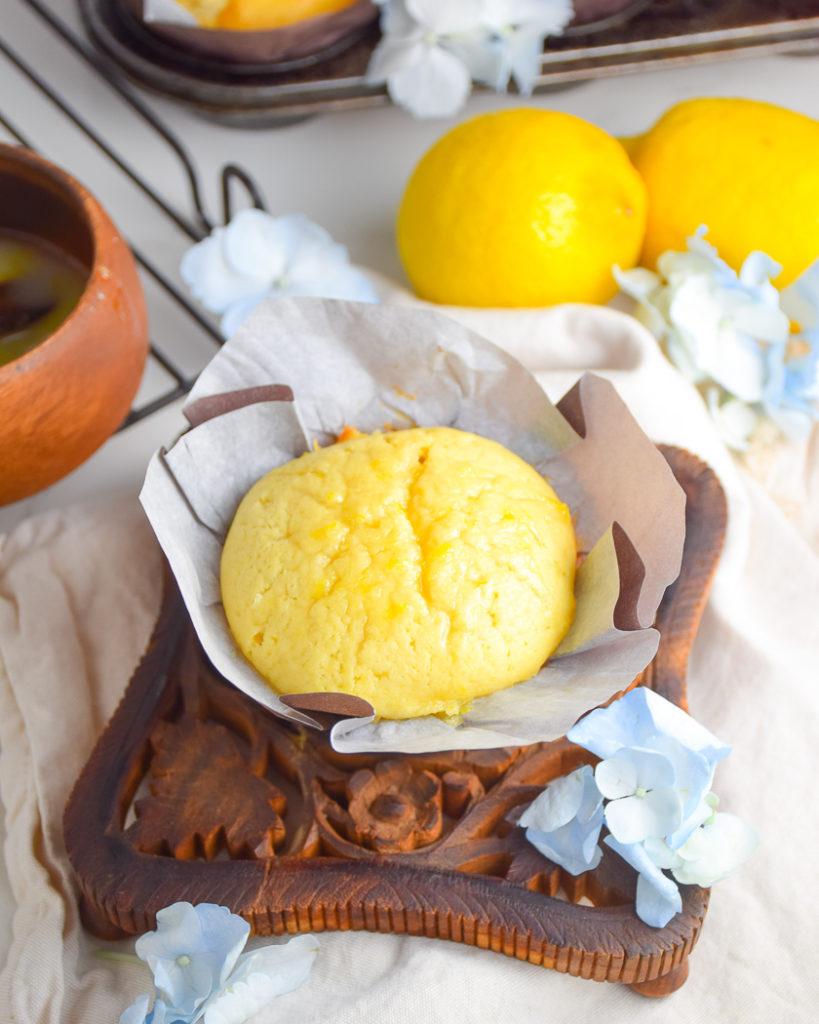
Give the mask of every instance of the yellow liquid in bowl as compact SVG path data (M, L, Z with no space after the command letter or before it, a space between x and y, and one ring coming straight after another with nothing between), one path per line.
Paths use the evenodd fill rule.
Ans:
M0 287L13 282L12 294L36 297L36 302L32 300L32 307L40 307L45 311L19 329L14 329L14 307L7 311L11 314L6 323L0 316L0 365L7 364L20 357L50 336L74 309L78 302L86 284L88 273L78 262L61 250L28 236L0 230ZM21 306L20 315L25 312Z

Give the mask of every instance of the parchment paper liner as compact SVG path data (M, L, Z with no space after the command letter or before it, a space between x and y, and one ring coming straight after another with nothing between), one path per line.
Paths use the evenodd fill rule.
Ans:
M435 311L315 299L275 299L266 301L212 359L194 386L184 411L192 425L170 449L157 451L149 465L140 499L171 565L202 645L218 671L251 697L280 716L321 729L332 721L331 742L338 751L426 751L519 745L558 738L583 714L632 682L655 654L659 636L651 626L662 594L679 573L684 535L684 495L663 457L642 432L608 381L587 373L555 408L527 369L496 346ZM368 703L333 694L278 697L239 652L228 629L220 599L219 566L223 539L241 497L262 474L313 447L332 443L345 424L364 431L394 427L448 425L496 439L538 468L572 509L580 548L590 552L577 574L577 618L559 650L534 678L475 701L456 727L432 716L402 721L374 721Z

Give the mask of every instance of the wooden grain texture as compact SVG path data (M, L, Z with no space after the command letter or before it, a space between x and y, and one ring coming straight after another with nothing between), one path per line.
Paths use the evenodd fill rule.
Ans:
M609 850L596 870L573 878L540 854L508 820L511 811L530 802L547 782L595 758L565 740L519 748L406 755L338 755L323 737L276 718L217 676L202 652L175 586L169 581L155 633L121 703L74 788L65 813L65 843L76 874L85 924L100 937L119 937L153 928L157 910L178 900L221 903L247 919L258 935L330 930L365 930L436 937L481 947L584 978L624 982L646 995L665 995L684 982L706 910L709 892L694 886L682 886L683 910L662 930L645 925L634 912L635 872ZM659 609L660 649L641 681L684 707L686 665L725 532L725 497L713 473L693 456L677 449L662 449L688 497L688 524L682 572Z

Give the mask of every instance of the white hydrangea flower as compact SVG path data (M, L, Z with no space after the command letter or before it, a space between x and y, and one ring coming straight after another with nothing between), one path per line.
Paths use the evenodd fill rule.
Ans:
M378 302L376 290L365 274L350 264L347 249L333 240L324 229L300 214L276 217L257 209L245 209L236 214L226 226L215 228L210 235L188 250L181 263L181 274L193 294L209 310L222 315L220 328L227 338L265 297L280 295L308 296Z
M381 22L382 38L373 52L367 73L369 83L385 82L392 101L419 117L450 117L463 107L474 80L503 92L512 78L523 95L530 94L539 69L544 38L561 33L574 15L570 0L432 0L376 0L382 8Z

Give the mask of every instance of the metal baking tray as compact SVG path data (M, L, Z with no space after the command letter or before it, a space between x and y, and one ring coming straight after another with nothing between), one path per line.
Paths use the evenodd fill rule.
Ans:
M154 35L126 9L106 0L80 0L80 9L90 35L109 60L135 82L163 96L182 102L202 115L227 124L249 127L281 124L321 112L377 106L390 103L384 87L367 84L365 74L370 55L379 37L377 25L362 33L345 48L296 62L266 67L226 64L172 47ZM815 0L726 0L716 3L705 0L637 0L626 20L609 20L547 40L535 92L546 91L590 79L705 61L780 52L799 53L819 49L819 2Z

